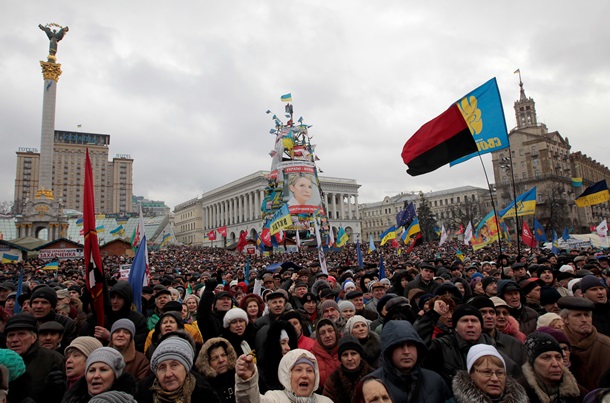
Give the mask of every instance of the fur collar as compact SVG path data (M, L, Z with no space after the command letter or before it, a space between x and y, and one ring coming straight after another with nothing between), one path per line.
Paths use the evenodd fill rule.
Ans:
M532 388L536 395L542 403L550 403L551 399L539 385L532 366L529 362L522 365L523 375L529 386ZM559 387L559 395L562 397L576 397L580 396L580 390L576 380L567 368L563 366L563 377Z
M235 368L237 358L237 354L229 341L220 337L212 338L205 342L200 351L195 362L195 367L197 371L208 379L215 378L219 375L209 364L209 348L214 344L220 342L224 343L230 370Z
M454 395L458 403L468 403L472 402L483 403L491 403L492 399L476 386L470 376L466 371L459 371L453 379L452 384ZM504 393L499 402L504 403L522 403L528 401L527 395L523 387L516 382L510 375L506 380L506 384Z

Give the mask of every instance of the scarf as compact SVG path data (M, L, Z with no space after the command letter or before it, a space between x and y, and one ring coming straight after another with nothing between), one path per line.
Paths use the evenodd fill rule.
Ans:
M572 347L578 350L586 350L594 343L597 338L598 333L595 327L592 327L592 332L584 338L580 335L573 332L571 330L567 325L563 330L566 335L571 343Z
M150 389L153 393L153 403L167 403L171 402L182 403L190 403L192 393L196 385L196 380L192 374L188 373L181 387L171 392L164 391L159 383L157 378L155 378L154 382Z
M301 396L297 396L292 392L290 392L284 389L283 391L288 398L291 403L316 403L317 401L315 394L312 393L312 395L308 397Z

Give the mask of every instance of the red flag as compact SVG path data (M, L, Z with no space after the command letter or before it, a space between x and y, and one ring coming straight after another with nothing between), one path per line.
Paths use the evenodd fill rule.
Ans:
M465 229L463 225L464 224L460 224L460 228L459 229L456 233L456 235L461 234L463 234L465 230Z
M524 219L522 229L522 242L531 248L536 248L537 246L537 242L533 234Z
M227 229L226 225L217 229L216 230L217 232L225 238L227 237Z
M276 240L278 243L278 244L283 242L284 241L286 237L285 236L285 232L282 230L279 231L279 232L274 235Z
M414 248L422 238L421 232L419 233L417 233L417 234L414 238L406 253L409 254L411 253Z
M88 150L87 148L86 154L83 205L84 254L86 287L91 296L97 326L104 326L104 317L105 295L107 292L96 230L95 208L94 201L94 187L92 171Z
M242 252L247 243L246 237L247 233L246 231L242 231L239 238L237 246L238 251Z
M264 227L260 235L260 237L263 242L266 246L271 246L271 240L270 229L266 227Z
M207 233L207 238L212 241L215 240L216 240L216 235L215 230L213 230Z
M396 238L392 239L391 247L392 246L394 248L398 248L399 246L399 244Z

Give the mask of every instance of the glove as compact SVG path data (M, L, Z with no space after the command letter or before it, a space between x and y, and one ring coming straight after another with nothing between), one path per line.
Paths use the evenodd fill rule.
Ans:
M204 282L206 292L207 291L213 291L216 287L218 284L217 280L213 278L210 278Z
M66 379L63 371L59 370L55 364L45 379L45 383L47 387L47 389L53 393L64 394L66 387Z

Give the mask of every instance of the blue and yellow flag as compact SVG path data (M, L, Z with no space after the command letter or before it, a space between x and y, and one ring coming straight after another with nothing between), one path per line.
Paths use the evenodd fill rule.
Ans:
M270 222L269 229L270 227L270 235L273 235L277 233L281 230L285 229L293 225L292 218L287 204L284 204L273 216Z
M518 196L515 201L511 202L507 207L499 211L498 214L499 220L502 220L506 218L511 218L515 217L515 203L517 207L517 216L522 216L531 215L535 214L536 204L536 185L533 188L526 192Z
M478 149L478 153L473 153L461 158L454 160L449 164L452 166L468 160L480 154L484 154L497 151L508 147L509 143L505 119L500 95L496 80L497 79L493 78L488 81L465 96L457 103L463 115L467 117L467 122Z
M284 102L292 102L292 98L291 93L289 93L281 96L281 101Z
M368 252L366 253L370 253L376 250L376 248L373 239L372 235L370 235L370 238Z
M338 233L336 242L336 246L338 247L342 247L348 242L349 238L349 236L342 227L340 227Z
M556 231L553 228L553 236L552 243L551 252L556 255L557 254L560 252L559 245L559 243Z
M50 262L44 265L43 270L58 270L58 262L56 261L52 262Z
M18 255L14 255L7 253L3 253L2 258L2 263L15 263L17 262L19 258Z
M433 229L436 235L439 236L441 235L441 228L440 228L436 226L434 226Z
M167 241L171 239L171 234L169 233L167 233L163 235L161 243L161 246L163 246L165 245Z
M81 218L76 220L76 225L79 226L83 226L83 219Z
M381 240L380 245L382 246L389 241L396 238L396 230L395 226L391 226L391 227L381 234L380 237Z
M421 231L418 219L419 218L415 218L413 222L411 224L402 235L402 239L405 244L408 244L413 236L414 236Z
M604 179L587 188L578 198L576 198L575 202L578 207L584 207L598 204L606 202L610 200L610 196L607 185L606 180Z
M582 187L583 183L583 178L581 177L577 178L571 178L572 182L572 186L577 187Z
M459 260L463 262L465 258L462 252L458 249L456 249L455 252L456 256Z
M534 219L534 235L537 241L540 242L547 242L548 240L546 235L545 230L541 223L538 220Z
M125 233L124 229L122 225L119 225L118 227L110 231L110 234L115 235L121 235Z
M105 229L105 226L103 225L101 225L96 227L96 232L99 233L104 233Z

